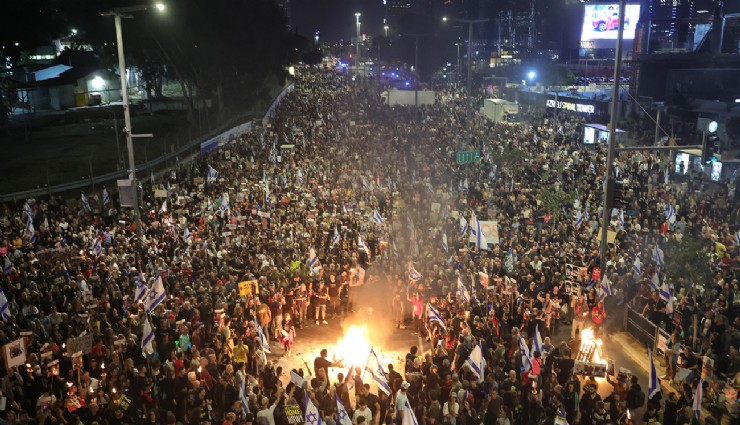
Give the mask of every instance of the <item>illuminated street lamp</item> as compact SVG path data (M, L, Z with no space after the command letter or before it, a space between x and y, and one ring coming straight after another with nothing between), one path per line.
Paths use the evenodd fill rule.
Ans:
M360 17L361 15L358 11L356 14L355 12L356 22L356 49L355 64L356 72L359 65L360 55L360 21Z
M531 81L533 81L536 77L536 72L534 71L529 71L527 75L527 78Z
M123 107L126 138L129 163L129 177L131 185L134 191L133 201L133 205L135 216L137 239L139 244L141 244L141 219L139 207L138 192L133 144L133 137L152 137L151 134L132 135L132 132L127 83L127 78L123 45L122 27L121 18L132 18L131 13L151 9L151 5L139 5L113 9L112 11L100 13L103 16L113 16L115 25L116 32L117 50ZM161 12L166 9L165 5L160 2L152 6Z
M384 26L385 36L387 39L388 35L389 26L387 25Z

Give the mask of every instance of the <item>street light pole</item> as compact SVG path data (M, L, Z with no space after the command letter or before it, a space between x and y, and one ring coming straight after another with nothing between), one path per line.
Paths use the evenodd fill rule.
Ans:
M355 13L356 19L356 56L355 63L356 73L359 73L360 47L360 19L359 21L361 14L359 13Z
M133 205L135 216L135 223L138 243L140 246L142 241L141 218L138 199L138 187L136 179L136 167L135 163L133 143L131 122L127 83L127 79L123 46L122 27L121 19L123 15L119 12L114 12L119 68L123 106L126 143L128 153L129 171L129 179L135 192L133 199Z
M490 19L469 19L451 18L455 21L469 24L468 25L468 60L467 64L468 68L467 73L467 89L468 97L471 97L472 67L472 55L473 33L473 24L480 23L488 22Z
M612 92L609 131L607 163L606 178L604 182L604 197L601 228L600 253L600 259L602 274L606 273L608 243L607 241L608 227L610 220L611 212L608 206L611 194L609 190L611 181L614 180L613 173L613 165L616 149L616 132L618 108L619 86L622 58L622 52L623 32L625 17L626 0L620 0L619 5L618 25L617 44L615 52L615 57L614 80Z

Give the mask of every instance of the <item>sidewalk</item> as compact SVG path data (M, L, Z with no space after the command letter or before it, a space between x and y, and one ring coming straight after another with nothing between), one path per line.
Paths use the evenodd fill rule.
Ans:
M621 331L609 336L612 340L623 348L624 352L649 375L649 363L645 347L636 340L626 331ZM666 375L666 370L665 363L662 357L654 357L654 362L658 377ZM660 379L662 387L672 392L678 393L678 388L670 381L666 379Z

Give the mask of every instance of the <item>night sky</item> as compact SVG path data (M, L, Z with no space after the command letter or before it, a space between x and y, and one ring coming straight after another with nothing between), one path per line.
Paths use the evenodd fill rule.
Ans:
M385 10L381 0L292 0L293 25L299 33L311 38L317 30L321 32L321 41L330 41L347 40L356 35L355 15L356 11L362 13L361 20L361 32L370 35L377 35L383 33L383 19Z

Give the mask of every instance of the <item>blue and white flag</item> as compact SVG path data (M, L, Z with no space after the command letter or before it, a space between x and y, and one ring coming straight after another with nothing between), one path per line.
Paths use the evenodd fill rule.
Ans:
M367 362L364 369L362 377L363 381L365 373L369 373L377 385L379 390L390 396L391 394L391 390L387 374L384 369L374 349L371 349Z
M217 179L219 174L212 166L208 165L207 166L208 168L207 173L207 177L206 179L208 183L213 182Z
M337 227L334 228L334 233L332 239L332 247L336 246L340 241L340 235L338 231Z
M423 277L423 275L417 271L413 265L414 264L409 264L408 276L410 280L414 281L415 282L419 280Z
M446 325L445 321L437 310L429 303L427 303L427 316L430 324L435 324L439 326L446 331Z
M345 214L349 214L353 212L353 207L351 206L346 206L346 205L342 207L342 212Z
M12 263L8 257L6 256L4 257L3 272L5 275L10 274L11 271L13 267Z
M262 327L258 324L256 324L256 334L262 348L265 353L271 353L271 349L270 346L269 341L263 331Z
M81 195L81 199L84 207L86 210L91 211L91 207L89 202L86 196L85 196L83 192Z
M665 266L664 254L657 244L656 245L653 249L652 253L653 259L658 267L662 267Z
M471 299L470 295L467 289L460 278L458 276L457 285L457 290L456 294L458 298L462 298L466 303L469 303Z
M464 217L460 217L460 236L464 236L469 228L468 222L467 221Z
M740 246L740 230L739 230L733 234L733 241L734 245L739 246Z
M25 233L28 237L31 243L35 243L36 241L36 234L35 229L33 224L33 220L31 216L29 216L27 220L27 223L25 229Z
M653 359L652 350L648 350L649 356L650 369L649 380L648 395L648 399L652 399L654 396L660 392L660 384L658 378L657 370L654 363Z
M145 355L149 355L154 352L153 343L155 334L147 317L145 320L143 327L143 333L141 343L141 347Z
M651 290L657 290L661 287L660 278L658 272L655 272L649 282L650 287L651 285Z
M406 400L403 412L402 423L399 425L419 425L412 408L407 398Z
M698 384L694 395L694 399L692 405L692 409L694 413L696 418L699 420L701 416L701 406L703 395L703 379L700 379Z
M134 300L134 304L144 300L147 294L148 290L147 284L141 271L138 275L136 283L135 293Z
M483 382L484 376L484 368L482 352L480 341L474 348L465 362L473 373L478 379L479 383Z
M481 224L474 212L471 221L471 232L475 238L475 242L477 250L487 250L488 246L487 241L483 233L481 228Z
M308 262L309 268L312 274L318 269L321 268L320 262L318 257L313 247L311 247L309 251L309 258Z
M445 232L442 236L442 246L445 252L448 253L449 253L449 248L447 238L447 236Z
M265 191L265 197L264 199L265 203L268 203L270 198L270 192L269 181L267 177L266 173L263 169L263 183Z
M160 305L165 298L166 294L161 277L162 276L158 276L151 287L145 300L145 308L147 313L149 314Z
M522 364L524 371L532 370L532 357L526 343L520 332L518 341L521 357Z
M359 251L364 251L369 257L370 253L369 248L366 246L363 238L361 234L358 234L357 249Z
M377 209L374 209L372 219L376 224L382 224L385 222L384 221L380 213Z
M240 384L239 394L239 398L242 410L243 415L247 416L246 415L250 413L249 409L249 405L246 388L247 383L247 379L245 377Z
M594 163L592 162L590 162L589 169L591 173L595 175L596 173L596 167Z
M231 213L230 208L230 199L228 193L224 193L222 196L221 200L221 204L219 208L219 210L221 213L222 219L224 215L228 210L229 215Z
M586 292L587 291L589 291L592 289L596 286L597 281L593 279L589 279L589 281L585 287Z
M636 255L633 262L632 268L633 274L633 278L636 278L640 276L641 272L641 265L642 265L638 255Z
M610 282L605 273L601 281L600 288L599 301L603 301L605 300L607 296L609 296L613 295L611 286Z
M352 420L341 402L338 394L335 394L336 401L337 407L337 425L353 425Z
M543 350L542 348L543 344L543 340L539 331L538 326L537 324L535 328L535 333L533 338L532 347L531 353L533 354L535 350L536 351L541 352L539 353L543 354Z
M664 281L659 290L659 296L666 304L666 314L672 314L674 310L672 298L672 294L668 282Z
M578 212L574 223L576 227L577 227L581 226L587 216L587 215L582 212Z
M676 222L676 214L673 206L669 204L667 204L664 208L663 212L666 218L666 220L670 225L674 225Z
M1 288L0 289L0 315L4 321L8 321L11 317L9 302L7 298Z
M618 219L621 227L624 227L625 225L624 210L620 209L619 212Z
M91 249L91 250L96 256L100 256L101 255L103 251L102 242L100 238L99 237L95 237L92 244Z
M21 211L29 217L33 218L33 213L31 208L28 202L25 202Z
M104 188L102 194L103 201L103 205L110 203L110 197L108 193L106 188Z
M305 393L305 417L304 417L306 425L321 425L323 421L322 420L318 408L314 405L309 396L309 392L307 390Z
M296 177L298 181L301 185L305 183L305 178L304 178L302 170L299 168L297 170Z
M185 226L183 233L183 240L188 243L192 242L192 235L188 228L186 227Z
M168 210L167 204L167 200L165 199L162 204L159 210L159 214L166 214Z

